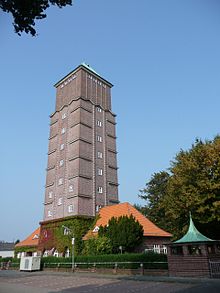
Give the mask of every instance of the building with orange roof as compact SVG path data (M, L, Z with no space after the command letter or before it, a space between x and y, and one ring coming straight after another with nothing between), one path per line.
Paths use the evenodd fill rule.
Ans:
M38 227L34 232L25 239L17 244L15 246L15 250L17 254L18 259L19 258L22 256L36 256L37 254L38 247L39 241L40 231L40 227Z
M143 227L144 232L143 235L143 243L135 250L143 252L151 250L156 252L161 253L161 252L166 253L167 249L166 248L166 243L169 243L172 236L173 235L163 230L157 226L142 214L135 208L129 203L125 202L126 203L121 203L116 205L108 206L101 208L99 212L99 216L97 221L93 230L89 230L83 238L84 240L88 240L89 238L97 236L98 232L100 226L106 226L111 218L114 217L118 218L121 216L128 216L132 215Z

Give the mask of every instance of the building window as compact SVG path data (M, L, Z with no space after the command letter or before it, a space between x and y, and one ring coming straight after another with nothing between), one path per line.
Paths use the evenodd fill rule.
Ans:
M63 183L63 178L60 178L58 181L58 185L62 185Z
M52 215L52 213L49 209L48 211L48 217L51 217Z
M60 167L64 165L64 160L60 160L59 165Z
M97 125L100 127L102 127L102 122L99 120L97 120Z
M155 244L154 246L153 244L153 249L154 253L160 253L160 245Z
M64 233L62 234L66 235L69 235L70 233L70 229L64 228Z
M65 252L64 258L65 256L65 258L70 257L70 251L68 247Z
M53 253L54 258L55 257L59 257L59 254L56 248L54 252Z
M103 153L99 151L97 153L97 157L101 159L103 158Z
M67 129L63 128L62 127L61 134L63 134L67 131L65 130Z
M102 111L103 110L99 107L98 106L97 111L101 113Z
M102 137L98 135L97 137L97 141L100 142L102 142Z
M64 148L64 144L61 144L60 146L60 150L63 150Z
M52 198L53 194L53 192L51 191L49 191L48 196L50 199Z
M73 192L73 185L69 185L69 192Z
M208 254L214 254L215 252L215 247L212 245L208 245L207 248Z
M73 205L72 204L68 206L68 211L69 213L73 212Z
M191 255L201 255L202 254L201 249L199 245L189 245L188 248L188 253Z
M58 200L58 205L62 205L62 198L61 196Z
M183 255L183 247L181 246L171 246L171 254L174 255Z
M98 169L98 175L101 176L103 175L103 169L99 168Z
M66 113L63 113L62 116L62 120L66 118L67 114L66 116Z
M103 188L102 187L98 187L98 193L102 194L103 192Z

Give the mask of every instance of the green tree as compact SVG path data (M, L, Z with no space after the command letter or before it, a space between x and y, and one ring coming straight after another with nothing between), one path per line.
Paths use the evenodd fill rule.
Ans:
M146 183L145 188L141 189L140 192L139 197L145 200L146 200L146 205L143 207L138 209L143 213L143 214L160 227L166 229L170 230L169 229L170 224L166 218L165 211L166 211L165 207L163 203L164 197L167 191L167 187L170 176L168 172L162 171L163 172L155 173L153 174L149 182Z
M72 5L72 0L0 0L0 7L3 11L7 13L11 13L13 17L13 23L15 31L20 36L22 32L29 33L34 36L36 35L36 31L34 28L36 19L42 19L46 17L45 10L51 5L55 5L61 8L67 5Z
M218 239L220 234L220 137L218 136L211 141L203 141L197 139L190 149L186 151L182 150L177 154L175 158L171 163L169 170L170 174L167 175L163 172L157 173L153 175L150 181L146 184L146 188L142 190L141 197L147 201L147 208L146 210L147 216L157 215L155 219L157 223L161 228L165 228L169 231L174 234L176 239L183 235L188 227L189 217L189 212L191 211L195 223L200 231L206 235L214 239ZM160 184L163 177L165 178L164 184Z
M104 236L99 236L97 237L93 237L85 241L84 245L83 254L88 255L100 255L113 253L112 252L111 240Z
M176 156L174 161L171 164L170 170L172 174L169 181L167 193L164 200L164 204L166 205L166 215L175 223L174 232L178 236L185 232L188 226L188 219L189 211L191 211L194 219L202 232L211 237L219 237L220 231L220 159L220 137L218 136L212 141L202 141L197 139L190 149L186 151L181 150Z
M115 253L120 252L119 247L122 246L123 251L127 252L131 252L134 251L135 247L141 243L143 235L143 228L138 221L136 221L134 217L131 215L130 217L126 216L122 216L118 218L113 217L109 220L108 225L107 225L103 227L101 226L99 230L98 235L103 237L103 236L107 237L110 241L112 247L112 251Z

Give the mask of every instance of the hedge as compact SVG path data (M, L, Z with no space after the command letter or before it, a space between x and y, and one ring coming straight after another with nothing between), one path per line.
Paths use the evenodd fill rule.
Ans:
M149 252L144 254L114 254L91 256L78 256L74 257L74 261L77 267L84 268L90 268L95 266L97 268L113 268L117 262L117 268L139 268L142 262L144 268L159 269L167 269L167 257L166 255ZM43 257L41 262L44 267L50 267L50 268L59 266L60 267L71 267L72 259L71 257L67 258L47 257Z
M117 263L117 268L134 269L140 268L141 263L145 269L167 269L167 256L163 254L159 254L151 252L142 254L133 253L121 254L112 254L92 256L75 256L74 259L75 264L80 268L90 268L95 266L97 268L114 268ZM41 267L56 268L59 266L61 268L72 268L72 258L70 257L66 258L60 257L47 256L49 257L41 257ZM6 262L11 261L10 267L19 267L20 259L14 258L0 258L0 262Z
M167 262L167 256L163 254L159 254L151 252L147 252L149 253L144 253L140 254L136 253L116 254L99 255L93 256L89 256L79 255L74 257L75 262L129 262ZM71 257L65 258L61 257L57 257L47 256L49 257L44 257L42 258L42 262L51 263L66 263L71 262L72 258Z

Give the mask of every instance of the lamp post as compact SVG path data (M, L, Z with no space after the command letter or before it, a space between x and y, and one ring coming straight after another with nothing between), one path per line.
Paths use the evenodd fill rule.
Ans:
M74 265L75 267L74 258L74 245L75 239L73 236L71 240L72 246L72 272L74 272ZM68 227L67 227L63 225L62 224L62 228L66 229L67 231L73 234L73 230Z

